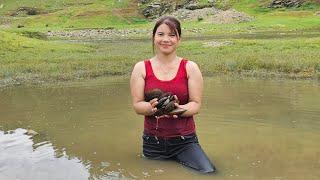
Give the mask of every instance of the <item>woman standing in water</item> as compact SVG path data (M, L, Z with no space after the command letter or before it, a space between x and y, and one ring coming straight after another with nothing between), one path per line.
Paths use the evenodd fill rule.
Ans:
M136 113L145 116L144 121L143 144L143 153L145 157L152 159L170 159L175 160L184 165L200 172L207 173L214 172L215 168L206 155L199 144L196 134L193 115L197 114L201 105L201 99L203 87L203 80L202 75L196 63L177 56L176 50L181 40L181 31L180 22L175 18L166 16L158 20L154 26L152 39L153 41L153 48L157 54L154 57L137 63L133 69L130 82L133 107ZM153 115L157 110L156 106L159 99L155 98L146 102L143 95L153 89L159 89L164 92L171 92L178 99L180 104L175 103L176 107L182 108L186 110L182 115L166 115L158 117Z

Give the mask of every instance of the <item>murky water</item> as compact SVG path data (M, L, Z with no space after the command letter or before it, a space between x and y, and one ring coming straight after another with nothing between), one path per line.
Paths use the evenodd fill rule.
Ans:
M124 78L107 78L85 82L43 87L17 87L0 90L0 179L133 179L238 179L242 180L259 179L281 180L286 179L320 179L320 88L319 83L308 81L245 79L226 77L205 78L204 100L201 113L196 116L197 131L201 145L218 168L218 173L210 175L201 175L174 162L168 161L153 161L141 157L141 136L143 125L143 117L137 115L132 111L128 80ZM25 134L27 129L32 129L40 134L34 136Z

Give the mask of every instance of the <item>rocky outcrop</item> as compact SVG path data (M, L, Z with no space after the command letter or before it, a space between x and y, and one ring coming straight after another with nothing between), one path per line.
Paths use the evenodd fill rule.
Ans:
M163 15L167 13L173 12L175 10L175 6L173 4L161 3L150 3L145 7L140 10L141 12L146 18L153 19Z
M231 41L212 41L210 42L206 42L202 44L206 47L218 47L225 46L229 46L235 44Z
M201 4L197 2L199 1L193 0L186 0L174 1L164 0L160 1L148 0L140 0L139 3L139 7L140 11L145 17L150 19L154 19L161 16L165 14L169 14L177 10L182 9L194 10L201 9L209 7L213 7L214 3L212 0L205 4Z
M274 0L270 3L269 7L271 8L275 8L290 7L299 7L306 1L302 0Z
M150 34L149 30L145 29L126 29L120 30L110 28L112 29L84 29L80 30L62 31L50 31L45 35L49 38L56 37L66 39L70 39L89 38L97 39L104 38L109 39L116 38L127 38L133 36L141 36L146 37Z
M168 15L178 18L178 19L183 21L186 20L200 20L206 19L206 18L215 14L218 13L219 10L216 9L212 7L213 8L207 8L191 10L187 9L179 9Z
M253 19L252 17L242 12L239 12L234 9L230 9L225 11L220 10L214 15L210 18L209 17L209 22L219 24L227 24L238 23L252 21Z
M32 15L45 14L46 12L38 8L32 7L19 7L18 9L13 12L12 12L8 15L12 16L27 15Z
M200 4L196 2L190 3L185 4L182 8L188 9L191 10L201 9L206 8L213 7L214 5L214 1L208 1L208 3L206 4Z
M238 23L245 22L253 20L254 19L250 16L242 12L239 12L234 9L230 9L225 11L218 9L211 7L213 8L206 8L193 10L183 9L179 9L176 11L170 14L169 15L177 18L182 21L187 20L195 20L209 22L207 23L223 24Z

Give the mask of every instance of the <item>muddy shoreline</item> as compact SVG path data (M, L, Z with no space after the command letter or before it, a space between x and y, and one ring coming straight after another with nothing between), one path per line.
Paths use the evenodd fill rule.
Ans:
M65 84L72 83L79 83L89 81L94 81L98 79L105 78L125 78L129 79L131 75L127 74L120 75L109 75L99 76L91 78L87 77L88 78L78 78L62 80L48 79L47 80L35 77L31 78L23 77L13 78L9 78L0 80L0 90L8 88L16 87L21 86L48 86ZM209 78L215 76L221 76L233 78L250 78L263 79L284 80L295 80L312 81L318 83L320 82L320 77L304 77L303 75L290 73L289 74L285 73L267 72L249 71L247 72L237 72L221 73L203 74L203 78Z

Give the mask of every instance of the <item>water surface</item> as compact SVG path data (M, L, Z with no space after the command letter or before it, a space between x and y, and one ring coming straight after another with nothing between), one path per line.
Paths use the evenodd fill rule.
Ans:
M101 179L238 179L242 180L255 179L318 179L320 175L320 121L320 88L318 83L310 81L246 79L229 77L213 77L205 79L204 99L201 111L196 117L197 132L201 145L218 169L218 173L211 175L201 175L174 162L147 160L141 156L141 138L143 127L143 118L132 111L128 78L106 78L84 82L38 87L26 87L22 86L0 90L0 179ZM24 134L28 128L37 131L40 135L33 136Z

